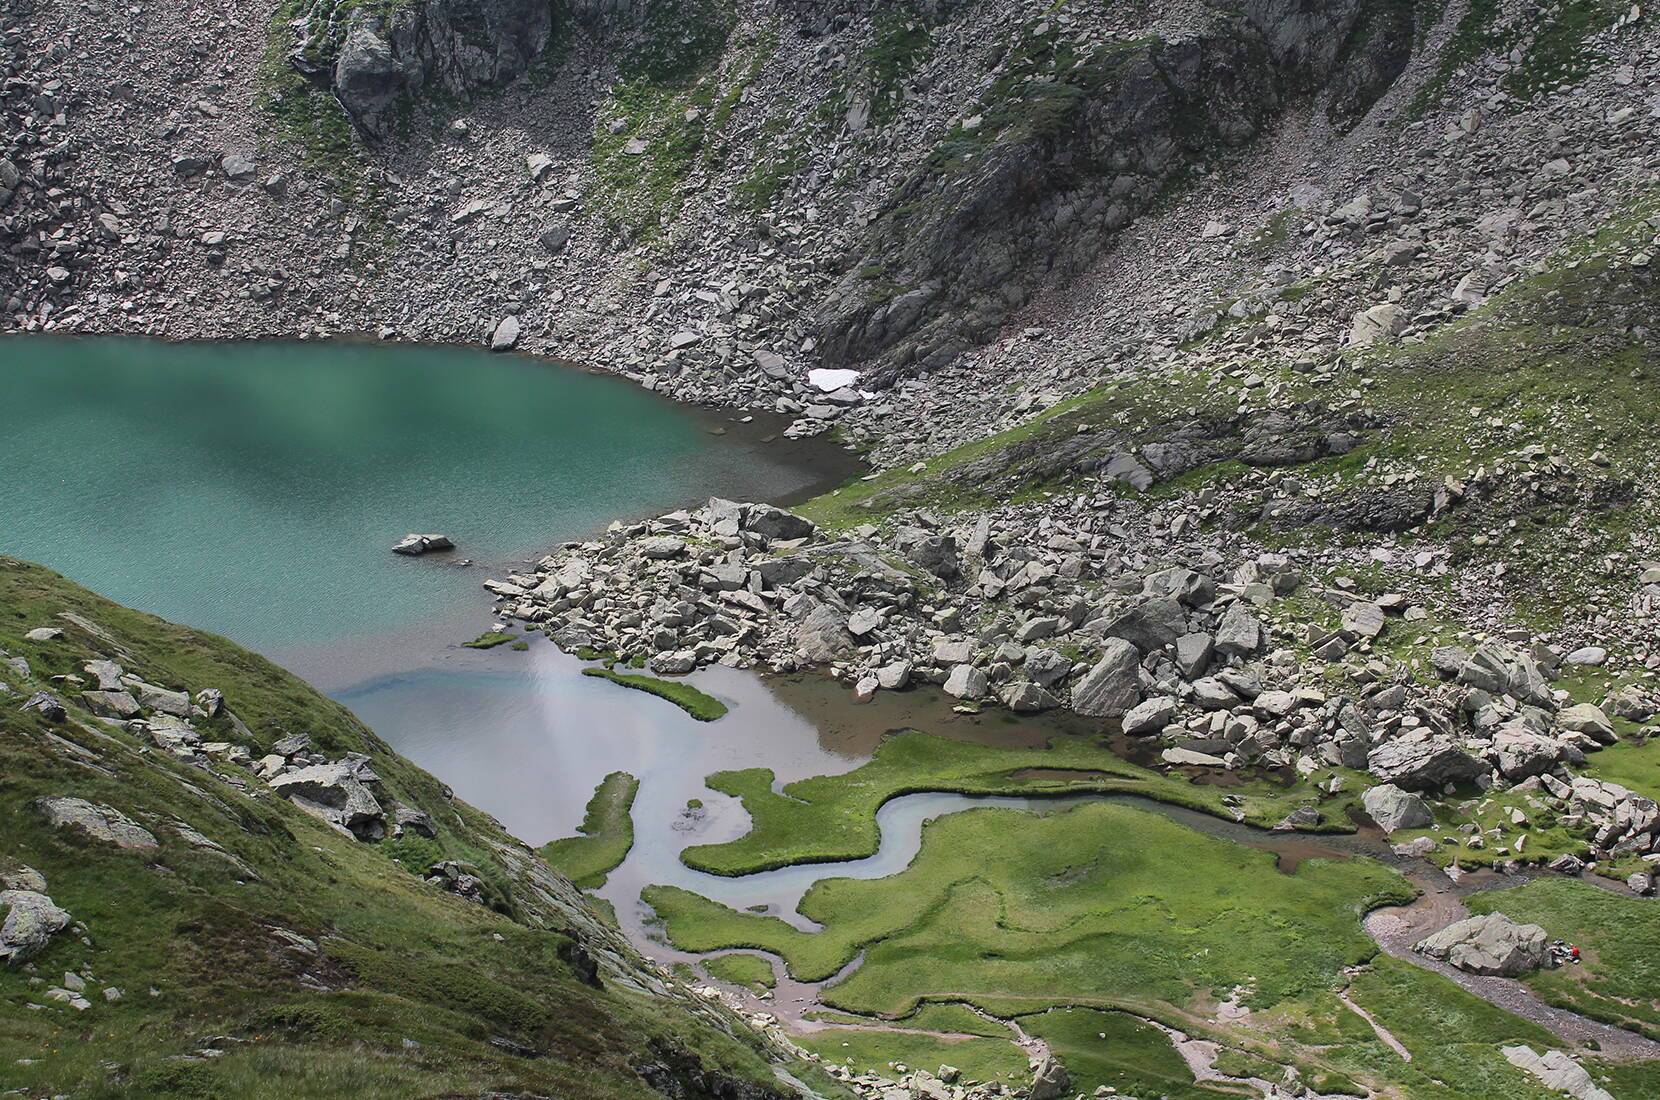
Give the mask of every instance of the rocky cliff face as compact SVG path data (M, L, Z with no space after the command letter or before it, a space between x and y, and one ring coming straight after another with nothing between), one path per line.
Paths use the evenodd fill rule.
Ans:
M373 136L384 136L400 113L409 109L414 96L439 91L453 98L465 98L481 90L499 87L519 76L548 45L556 23L556 7L550 0L432 0L400 6L378 15L363 7L352 11L332 73L332 87L337 98L363 130Z
M1181 177L1258 136L1291 98L1321 95L1336 116L1351 117L1374 101L1405 64L1413 24L1411 3L1379 12L1356 0L1254 0L1240 18L1222 18L1186 37L1113 45L1075 59L1064 74L1035 67L1030 80L995 84L972 115L894 193L835 288L815 313L824 356L829 364L875 363L870 381L889 385L900 376L942 367L989 338L1049 280L1077 274L1101 255L1116 235L1169 191ZM1039 57L1055 45L1038 37L1015 47Z

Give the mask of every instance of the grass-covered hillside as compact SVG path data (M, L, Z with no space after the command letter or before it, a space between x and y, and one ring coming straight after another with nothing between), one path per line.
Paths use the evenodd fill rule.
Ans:
M662 979L588 909L573 888L486 816L451 797L439 782L400 758L347 711L266 661L224 640L115 605L39 566L0 557L0 919L4 919L0 968L0 1091L84 1097L400 1097L477 1095L489 1091L593 1098L787 1096L753 1033ZM285 799L276 751L295 763L352 761L380 816L352 801L354 835ZM329 814L327 790L301 788ZM94 710L134 712L134 719L95 717Z

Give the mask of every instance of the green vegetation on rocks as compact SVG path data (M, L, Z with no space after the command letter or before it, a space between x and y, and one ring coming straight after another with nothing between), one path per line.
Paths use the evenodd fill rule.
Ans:
M485 649L492 648L514 640L516 635L495 631L488 631L463 644L466 648Z
M584 820L578 830L580 835L552 841L538 851L545 860L583 889L596 889L603 886L609 873L623 862L634 843L634 831L631 811L639 786L639 779L619 770L606 776L587 805Z
M622 673L606 667L590 667L582 670L583 675L601 678L624 687L646 692L672 702L698 721L707 722L718 720L728 712L727 705L687 683L667 680L643 674Z

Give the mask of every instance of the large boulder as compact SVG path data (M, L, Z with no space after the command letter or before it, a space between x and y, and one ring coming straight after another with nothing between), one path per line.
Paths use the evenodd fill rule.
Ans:
M441 534L427 534L411 533L406 535L392 547L394 553L409 556L417 556L430 552L454 549L454 545L451 539Z
M1557 725L1565 731L1583 734L1604 745L1614 744L1618 739L1610 719L1600 707L1590 703L1581 703L1566 708L1557 715Z
M1422 800L1393 784L1385 783L1368 789L1362 796L1362 802L1366 812L1386 834L1405 829L1426 827L1434 823L1431 812Z
M1034 1078L1029 1090L1030 1100L1059 1100L1070 1092L1070 1078L1063 1064L1052 1056L1046 1056L1035 1071Z
M1367 756L1367 770L1376 778L1405 790L1421 790L1439 787L1445 784L1472 781L1488 770L1482 763L1448 740L1431 738L1423 740L1399 739L1387 742L1372 749Z
M1514 977L1542 967L1548 958L1548 937L1544 928L1535 924L1518 924L1501 913L1492 913L1455 922L1414 945L1414 950L1429 957L1447 962L1461 970L1472 974Z
M895 547L914 565L944 580L953 580L961 574L961 560L958 540L950 535L940 534L921 528L909 527L901 529L895 540Z
M1161 731L1175 719L1178 709L1178 700L1169 696L1154 696L1132 707L1123 717L1122 726L1124 732L1129 735L1138 736L1155 734Z
M0 889L0 913L4 913L0 925L0 962L15 964L24 962L45 948L53 935L67 927L71 919L70 914L55 904L49 896L34 890Z
M384 809L365 783L375 781L373 773L356 760L344 760L311 766L286 773L272 780L271 787L302 810L345 830L361 840L380 840L386 833Z
M1126 640L1145 652L1151 653L1175 642L1186 630L1184 610L1179 600L1169 595L1144 599L1107 623L1101 632L1109 637Z
M1094 717L1119 717L1136 705L1141 697L1139 667L1140 655L1135 646L1119 638L1107 639L1100 661L1073 686L1072 707L1078 714Z
M769 541L792 540L810 537L816 530L816 526L810 521L791 512L765 504L747 504L744 509L741 524L743 530L756 534Z
M1534 732L1518 724L1502 726L1494 731L1492 745L1485 753L1505 778L1516 781L1550 772L1563 763L1583 763L1584 755L1577 747Z
M810 612L796 629L796 646L803 658L809 662L821 664L833 661L853 647L853 639L847 628L845 617L829 604L821 604Z
M77 797L52 796L39 799L36 804L47 823L56 828L75 829L92 838L128 850L144 852L156 851L159 846L154 836L120 812L106 805L96 804Z
M1262 624L1241 605L1236 604L1223 615L1216 630L1214 642L1215 649L1225 657L1254 655L1263 647L1265 634Z

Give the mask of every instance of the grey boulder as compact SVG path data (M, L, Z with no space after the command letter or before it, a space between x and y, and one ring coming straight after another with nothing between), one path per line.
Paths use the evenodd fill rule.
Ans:
M1422 800L1393 784L1385 783L1368 789L1362 796L1362 802L1366 812L1386 834L1405 829L1426 827L1433 823L1433 818L1428 808Z
M97 840L113 844L122 849L145 852L154 851L159 847L153 835L113 808L75 797L52 796L39 799L36 804L46 822L53 827L75 829Z
M1444 961L1468 973L1494 976L1515 977L1541 967L1546 962L1548 937L1544 928L1535 924L1518 924L1500 912L1464 919L1446 927L1414 945L1414 950L1431 958Z
M1101 660L1073 686L1072 699L1073 709L1081 715L1092 717L1119 717L1136 705L1141 699L1139 668L1140 656L1135 646L1121 639L1113 638L1106 642Z
M271 788L306 812L345 830L361 840L379 840L386 834L383 807L364 783L373 779L373 773L365 769L359 761L348 760L310 766L281 775L271 781Z
M1433 738L1419 741L1397 740L1387 742L1372 749L1367 756L1367 769L1374 777L1405 790L1423 790L1451 783L1470 781L1485 773L1486 766L1450 741Z
M0 961L19 965L37 954L47 946L52 936L69 925L72 916L43 893L31 890L7 889L0 891L0 911L4 911L4 920L0 924Z

